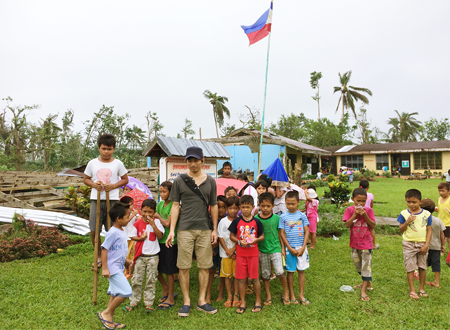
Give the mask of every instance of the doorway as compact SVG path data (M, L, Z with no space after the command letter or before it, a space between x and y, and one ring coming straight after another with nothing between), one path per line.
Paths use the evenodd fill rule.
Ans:
M400 170L401 175L410 175L411 173L410 154L408 153L403 153L401 154L391 154L391 170L394 174L395 173Z

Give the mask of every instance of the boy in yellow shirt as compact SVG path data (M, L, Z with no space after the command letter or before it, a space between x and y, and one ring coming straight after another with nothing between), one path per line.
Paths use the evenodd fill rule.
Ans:
M444 233L447 243L450 249L450 195L450 184L447 182L443 182L438 185L439 196L442 196L438 200L438 205L436 209L438 213L438 218L441 219L446 229Z
M403 236L403 240L402 244L403 248L404 262L405 269L407 273L407 278L410 289L409 297L413 299L420 299L420 297L426 298L428 295L425 291L424 287L426 278L427 260L428 250L432 233L431 227L432 221L431 213L421 208L422 196L420 191L416 189L411 189L406 192L405 197L408 209L402 211L397 220L400 224L399 229ZM416 294L414 284L414 270L419 268L419 295Z

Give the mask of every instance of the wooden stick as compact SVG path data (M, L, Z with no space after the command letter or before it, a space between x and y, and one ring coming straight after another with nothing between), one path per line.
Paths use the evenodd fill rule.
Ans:
M107 220L107 231L109 231L111 227L111 221L109 213L110 208L109 191L106 191L106 204Z
M99 239L100 228L99 227L100 221L100 217L101 191L97 191L97 200L96 219L95 236L94 257L94 267L93 296L93 304L97 306L97 297L98 277L98 261L99 251L98 247Z

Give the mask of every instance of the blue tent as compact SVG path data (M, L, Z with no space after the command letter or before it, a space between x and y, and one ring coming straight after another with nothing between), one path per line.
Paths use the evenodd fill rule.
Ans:
M289 179L283 165L278 157L277 159L260 174L262 175L266 175L272 178L272 184L276 186L283 186L288 187L290 186Z

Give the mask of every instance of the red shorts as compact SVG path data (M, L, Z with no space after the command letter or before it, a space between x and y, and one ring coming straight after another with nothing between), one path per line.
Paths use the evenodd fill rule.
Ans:
M238 256L237 255L236 260L235 279L245 279L248 277L251 279L258 279L259 277L259 256L249 257L242 257Z

